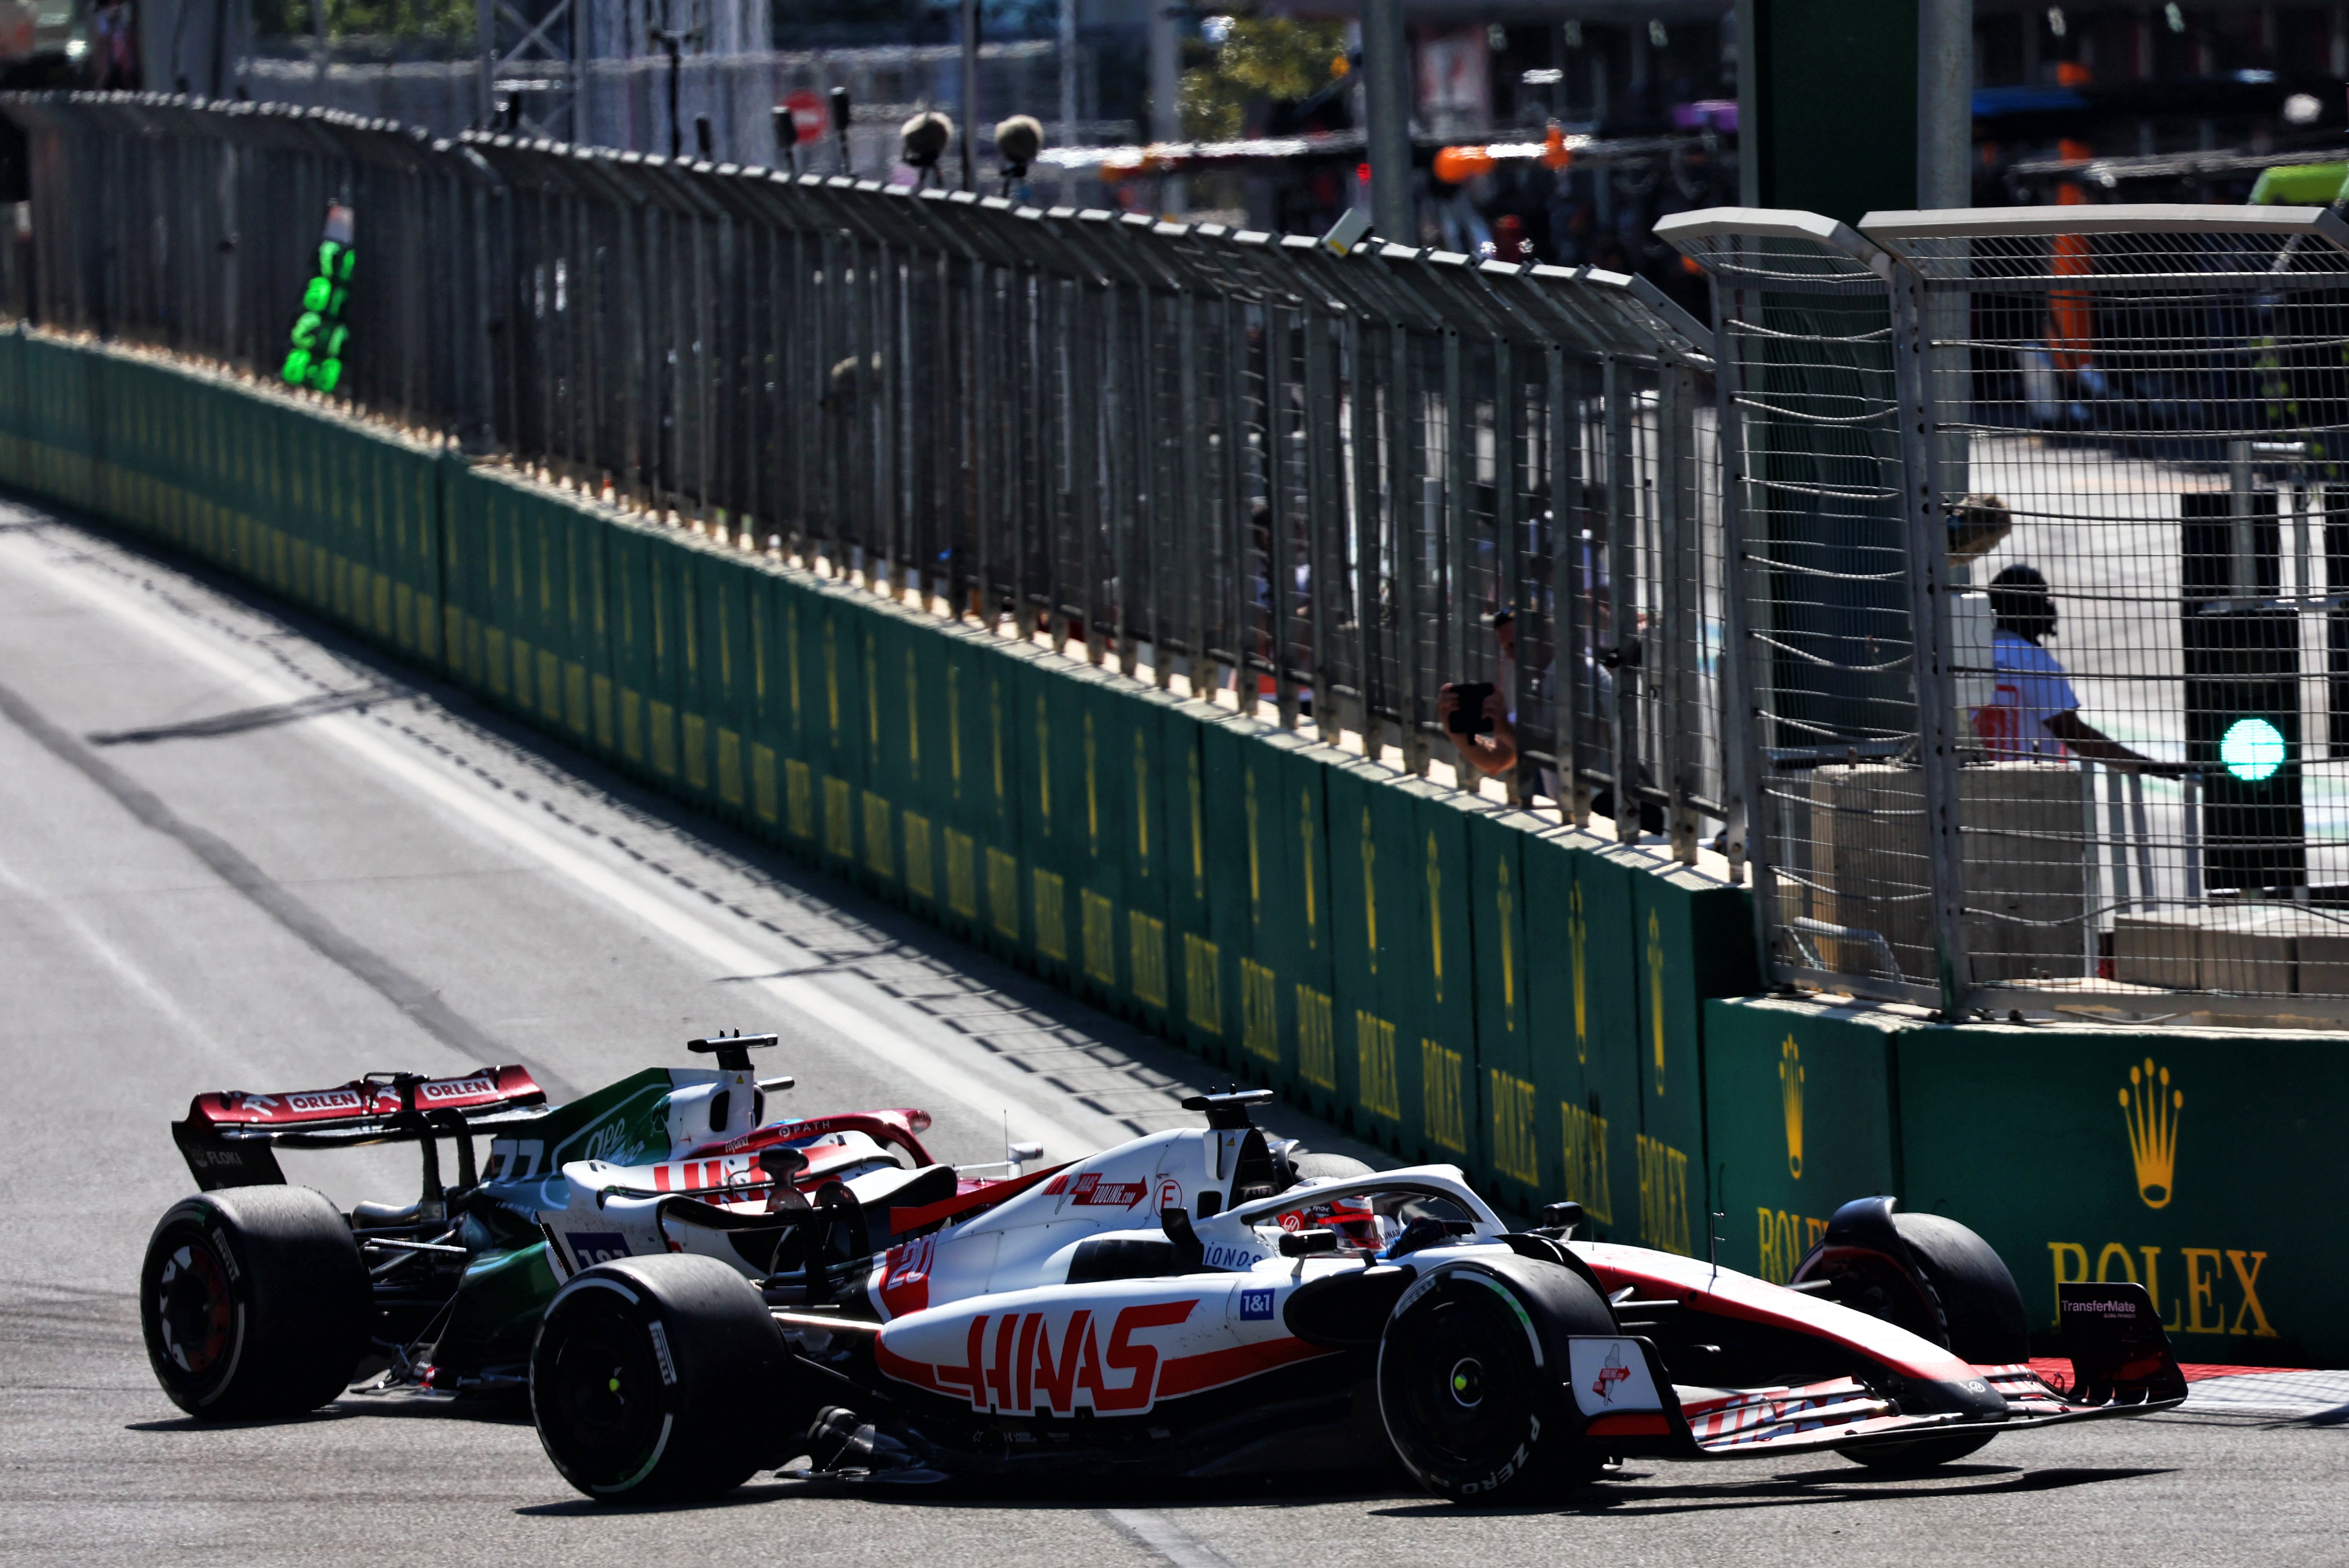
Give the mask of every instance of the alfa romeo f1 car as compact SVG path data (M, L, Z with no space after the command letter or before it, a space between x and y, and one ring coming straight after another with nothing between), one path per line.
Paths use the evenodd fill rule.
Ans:
M1830 1449L1861 1463L1913 1469L1951 1460L2016 1428L2158 1410L2181 1402L2186 1387L2149 1299L2134 1285L2064 1286L2060 1314L2074 1376L2054 1382L2033 1372L2021 1296L1997 1254L1963 1226L1874 1197L1845 1205L1787 1287L1663 1251L1575 1241L1578 1206L1552 1205L1539 1228L1513 1230L1447 1165L1379 1171L1271 1141L1250 1122L1257 1091L1193 1098L1208 1126L1145 1136L1068 1167L999 1185L955 1215L908 1196L828 1209L784 1209L681 1224L673 1201L622 1170L583 1160L563 1167L568 1199L544 1215L580 1265L548 1306L530 1358L531 1402L544 1450L577 1490L602 1500L670 1500L719 1494L763 1468L874 1483L998 1474L1230 1476L1400 1462L1427 1490L1454 1500L1538 1500L1586 1480L1624 1456L1731 1459Z
M725 1235L748 1214L813 1210L855 1217L867 1200L932 1206L915 1229L984 1202L1003 1181L965 1179L923 1147L928 1113L905 1108L768 1121L766 1096L792 1086L791 1077L756 1077L748 1054L773 1035L691 1041L717 1066L647 1070L556 1107L521 1066L487 1067L457 1078L373 1074L336 1088L291 1094L202 1094L171 1131L202 1191L166 1212L149 1245L140 1279L141 1316L151 1364L167 1395L190 1415L222 1419L294 1414L335 1399L357 1378L362 1391L521 1391L540 1317L564 1278L602 1260L665 1248L661 1227L688 1237ZM346 1214L317 1190L286 1185L274 1150L337 1148L410 1141L421 1149L421 1191L408 1203L358 1202ZM630 1241L596 1190L617 1183L654 1194L652 1227ZM455 1183L445 1183L440 1147L445 1138L456 1152ZM585 1189L564 1180L565 1167L595 1173Z

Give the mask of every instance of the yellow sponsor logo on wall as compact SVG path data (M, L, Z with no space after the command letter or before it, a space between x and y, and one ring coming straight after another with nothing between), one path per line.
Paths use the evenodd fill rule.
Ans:
M1759 1210L1759 1277L1782 1285L1790 1282L1805 1256L1825 1236L1828 1220L1763 1207Z
M1642 1133L1636 1137L1640 1201L1640 1239L1649 1246L1684 1256L1692 1255L1688 1193L1688 1155Z
M2127 1281L2143 1285L2168 1333L2267 1338L2280 1337L2259 1294L2270 1252L2248 1248L2181 1246L2175 1249L2176 1262L2164 1265L2170 1250L2163 1246L2108 1241L2094 1250L2085 1242L2050 1241L2047 1244L2054 1285ZM2149 1057L2129 1067L2127 1086L2116 1091L2130 1149L2136 1193L2147 1209L2166 1209L2174 1196L2183 1094L2169 1071Z
M1656 1094L1661 1097L1665 1094L1664 952L1658 913L1651 909L1649 923L1647 951L1651 992L1651 1009L1653 1041L1653 1068Z
M1805 1072L1801 1063L1799 1048L1790 1032L1783 1044L1778 1070L1790 1176L1796 1180L1801 1179L1803 1161L1803 1112Z
M1432 1040L1423 1039L1421 1046L1422 1089L1424 1131L1431 1141L1448 1150L1461 1154L1466 1151L1464 1054L1442 1046Z
M2165 1284L2162 1247L2107 1242L2095 1253L2092 1276L2089 1248L2081 1242L2050 1241L2051 1269L2055 1285L2127 1281L2144 1285L2168 1332L2271 1338L2280 1336L2268 1319L2258 1293L2262 1271L2270 1254L2261 1250L2190 1247L2178 1248L2180 1262Z
M1138 1000L1153 1007L1163 1009L1167 1006L1167 993L1164 921L1143 913L1129 910L1128 918L1133 992Z
M1540 1176L1537 1127L1537 1104L1535 1085L1496 1069L1488 1069L1488 1090L1492 1112L1493 1163L1506 1177L1528 1186L1539 1183Z
M1242 1049L1249 1054L1269 1063L1278 1063L1280 1057L1278 1020L1278 991L1276 971L1254 960L1243 957L1240 961L1243 1015Z
M2118 1100L2126 1124L2139 1198L2151 1209L2166 1208L2173 1195L2178 1127L2183 1100L2182 1090L2172 1087L2170 1070L2158 1067L2148 1056L2141 1067L2134 1064L2128 1070L2129 1086L2118 1091Z
M1333 1092L1338 1086L1332 997L1301 983L1296 986L1299 1044L1299 1073L1308 1083Z
M1428 835L1426 873L1431 953L1434 1002L1443 1003L1444 986L1441 893L1442 871L1437 837L1432 830Z
M1359 1100L1363 1109L1379 1116L1397 1120L1401 1117L1399 1077L1395 1057L1395 1029L1393 1023L1358 1008L1356 1012Z
M1220 954L1218 945L1194 933L1185 933L1186 1015L1192 1026L1220 1038L1222 1020L1220 999Z
M1114 941L1115 905L1108 897L1088 888L1081 890L1081 932L1085 974L1103 986L1113 987L1117 981Z
M1612 1209L1608 1155L1608 1118L1592 1110L1560 1102L1567 1199L1581 1203L1589 1218L1601 1224L1612 1224Z
M1568 927L1574 1030L1578 1062L1588 1064L1588 1057L1587 984L1587 926L1582 888L1578 880L1571 888Z

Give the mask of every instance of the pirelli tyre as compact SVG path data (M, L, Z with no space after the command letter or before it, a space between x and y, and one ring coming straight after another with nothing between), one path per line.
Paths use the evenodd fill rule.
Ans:
M1427 1491L1457 1501L1537 1502L1548 1501L1596 1477L1599 1461L1581 1446L1582 1420L1568 1386L1570 1335L1617 1333L1608 1303L1581 1275L1558 1263L1512 1257L1444 1264L1413 1283L1400 1298L1381 1338L1376 1380L1381 1414L1400 1459Z
M166 1395L186 1413L209 1421L293 1417L332 1401L342 1392L367 1347L372 1303L370 1283L349 1224L326 1196L305 1187L260 1186L216 1191L182 1200L165 1214L150 1238L140 1274L140 1315L150 1362Z
M758 1469L792 1457L784 1450L807 1427L807 1413L795 1407L790 1355L759 1291L740 1275L715 1258L669 1253L600 1263L572 1279L551 1301L533 1347L530 1385L533 1416L544 1449L562 1475L584 1495L607 1502L667 1502L715 1497L736 1488Z
M1869 1199L1837 1211L1840 1223L1850 1210L1856 1241L1868 1239L1861 1219L1879 1224L1888 1219L1898 1241L1886 1262L1908 1276L1913 1293L1868 1291L1857 1302L1941 1344L1961 1361L1979 1366L2016 1364L2029 1358L2028 1326L2020 1293L2008 1268L1993 1249L1969 1227L1939 1215L1901 1211L1886 1200ZM1847 1459L1878 1469L1914 1472L1949 1463L1979 1451L1996 1436L1995 1428L1837 1450Z

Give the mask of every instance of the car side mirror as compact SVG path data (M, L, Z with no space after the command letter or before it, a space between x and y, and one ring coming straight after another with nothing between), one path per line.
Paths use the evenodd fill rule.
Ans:
M1577 1201L1568 1200L1547 1205L1540 1210L1544 1230L1555 1230L1561 1238L1570 1237L1577 1229L1586 1222L1587 1215L1583 1206Z
M1338 1249L1340 1237L1336 1231L1325 1228L1284 1231L1279 1240L1278 1246L1280 1254L1287 1258L1303 1258L1334 1253Z

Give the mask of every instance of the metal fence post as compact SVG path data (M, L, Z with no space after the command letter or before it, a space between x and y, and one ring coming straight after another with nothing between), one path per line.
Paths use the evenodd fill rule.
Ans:
M1929 377L1926 282L1915 269L1895 261L1890 275L1904 502L1913 672L1937 978L1944 1017L1960 1017L1971 987L1965 929L1962 821L1954 724L1956 696L1949 639L1948 538L1942 504L1934 483L1932 457L1938 413Z

